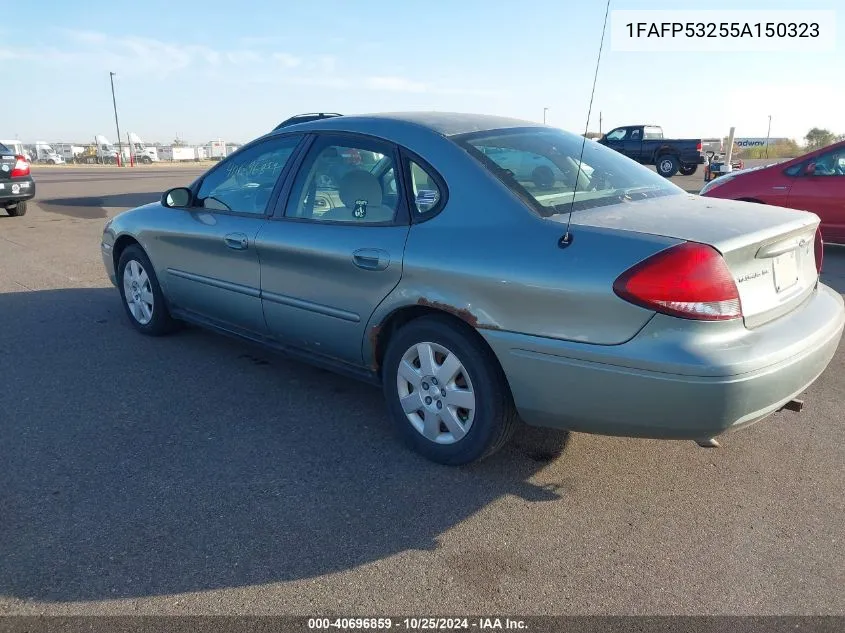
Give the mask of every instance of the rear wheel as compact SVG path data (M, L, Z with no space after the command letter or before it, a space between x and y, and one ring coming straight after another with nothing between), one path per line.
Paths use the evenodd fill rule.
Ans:
M434 462L450 465L462 465L485 458L502 448L513 435L518 419L505 377L495 357L469 327L442 316L427 316L412 321L394 334L386 351L383 370L383 389L390 415L399 433L411 448Z
M673 176L678 172L680 165L678 158L671 155L664 155L659 157L656 163L657 172L662 176L666 178L669 178Z
M168 333L175 328L176 323L169 313L153 267L145 252L138 245L130 245L122 252L118 265L118 287L127 314L133 326L143 334L158 336Z
M27 205L26 201L21 201L12 206L6 207L7 214L13 217L19 217L25 215L27 211Z
M698 165L692 164L694 165L682 165L679 170L679 173L684 176L688 176L693 175L697 171Z

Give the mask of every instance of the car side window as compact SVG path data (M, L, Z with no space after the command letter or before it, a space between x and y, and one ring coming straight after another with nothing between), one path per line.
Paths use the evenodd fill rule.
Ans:
M626 128L620 128L615 130L614 130L607 134L607 140L616 141L623 140L626 135Z
M208 210L217 211L245 213L260 215L264 214L276 183L285 166L301 140L301 135L271 139L234 154L206 176L199 187L196 199L196 205Z
M845 148L841 148L821 155L816 158L814 162L816 168L813 172L813 176L845 176Z
M400 197L395 177L394 150L389 144L369 139L358 139L351 141L328 138L322 138L315 143L299 170L285 212L286 217L324 222L365 223L393 223L397 211Z
M630 140L639 140L640 138L640 130L633 130L631 133Z
M419 215L424 215L433 209L438 206L443 194L433 175L415 161L409 160L411 186L414 204L412 210Z

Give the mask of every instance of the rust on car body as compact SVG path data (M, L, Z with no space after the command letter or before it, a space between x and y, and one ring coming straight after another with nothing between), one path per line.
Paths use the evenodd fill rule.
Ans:
M417 302L418 305L443 311L458 317L469 325L475 328L496 330L500 329L497 325L490 323L481 323L476 315L466 308L459 308L442 302L430 300L424 297L420 297Z

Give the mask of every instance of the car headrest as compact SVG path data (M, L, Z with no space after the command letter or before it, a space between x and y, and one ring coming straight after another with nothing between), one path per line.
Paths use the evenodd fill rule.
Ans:
M339 186L339 196L345 207L352 209L363 202L364 206L375 207L382 205L382 192L381 187L376 177L367 171L357 169L349 172L342 177Z

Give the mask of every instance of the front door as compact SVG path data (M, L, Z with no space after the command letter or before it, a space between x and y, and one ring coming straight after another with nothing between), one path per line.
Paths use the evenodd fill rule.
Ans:
M207 173L197 187L191 206L183 209L167 209L172 215L166 231L156 237L154 248L169 300L174 308L208 320L221 327L243 334L266 334L266 329L260 299L260 270L256 238L266 221L271 202L278 191L277 185L288 161L302 139L301 135L272 138L238 152Z
M845 146L841 146L833 150L819 155L812 160L814 168L811 174L805 172L796 177L789 193L788 207L812 212L820 216L822 234L825 240L845 244Z
M264 313L270 334L282 343L357 365L362 364L362 346L366 324L378 305L396 286L401 278L404 247L409 228L407 201L400 182L395 179L399 157L395 147L383 141L360 135L319 135L299 168L285 205L279 205L278 218L269 221L258 236L257 244L261 260L261 291Z

